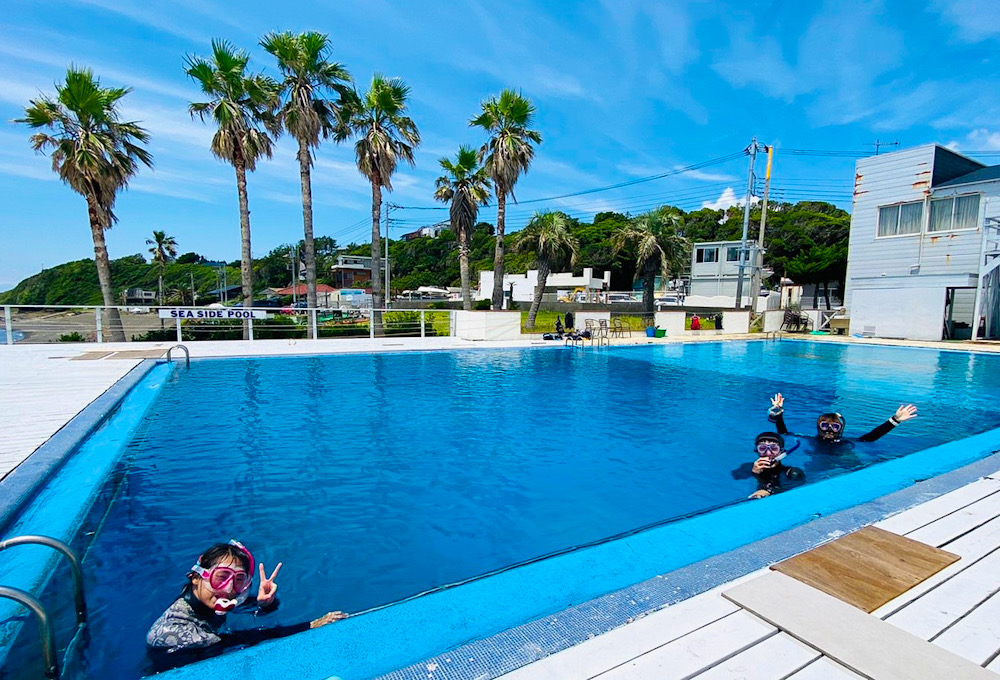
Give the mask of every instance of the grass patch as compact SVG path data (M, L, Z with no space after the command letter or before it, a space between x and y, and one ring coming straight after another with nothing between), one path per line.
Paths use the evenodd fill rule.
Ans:
M526 329L525 324L527 321L529 313L526 311L521 312L521 329L522 333L532 333L539 334L555 331L555 320L562 317L561 313L554 311L539 310L536 317L534 329L530 330Z

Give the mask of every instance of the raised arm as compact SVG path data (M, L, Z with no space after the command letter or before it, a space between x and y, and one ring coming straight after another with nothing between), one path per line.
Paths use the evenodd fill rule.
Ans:
M896 411L889 419L858 439L859 441L866 442L874 441L880 438L892 430L901 423L913 418L917 416L917 408L912 404L907 405L900 405Z
M783 419L783 397L781 393L776 393L771 399L771 406L768 412L768 420L776 424L776 430L778 434L784 435L788 433L787 428Z

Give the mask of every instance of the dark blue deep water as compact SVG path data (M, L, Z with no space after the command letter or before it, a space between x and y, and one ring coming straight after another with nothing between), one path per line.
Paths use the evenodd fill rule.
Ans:
M735 481L729 471L750 459L754 434L767 428L768 397L779 390L786 396L786 420L793 431L810 432L819 412L836 409L847 416L847 436L858 436L885 420L901 403L916 402L920 415L877 443L859 445L843 464L811 457L806 443L785 462L805 468L811 481L1000 426L1000 357L807 342L730 342L593 350L478 351L196 361L169 379L124 456L122 485L86 559L93 635L84 657L89 678L136 677L143 671L145 630L179 593L185 573L204 547L233 537L242 540L268 568L285 563L278 580L282 606L269 622L294 623L337 609L356 612L544 554L662 520L745 498L755 488L752 480Z

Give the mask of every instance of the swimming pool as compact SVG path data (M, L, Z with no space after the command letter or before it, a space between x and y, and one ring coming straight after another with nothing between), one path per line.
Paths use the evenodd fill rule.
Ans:
M147 379L152 404L128 440L118 471L121 481L86 556L92 631L85 664L91 677L134 677L142 671L144 630L178 593L185 571L203 548L218 540L239 537L269 566L280 559L282 606L272 622L291 624L336 608L358 613L445 584L653 523L741 500L754 488L752 482L734 480L729 471L748 459L754 433L769 428L765 416L770 394L784 392L789 428L808 432L818 411L833 409L848 415L848 434L859 435L885 419L899 403L914 401L921 415L881 441L858 449L859 465L893 458L1000 426L993 404L1000 391L997 356L800 342L705 343L581 352L564 349L445 352L293 358L194 361L189 371L158 367ZM798 450L787 462L805 467L813 481L843 472ZM141 579L101 578L123 565L142 565ZM722 542L732 548L753 538L731 529Z

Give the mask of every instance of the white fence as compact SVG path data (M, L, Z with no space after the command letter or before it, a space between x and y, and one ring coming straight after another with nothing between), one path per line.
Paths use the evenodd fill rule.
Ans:
M179 341L250 339L305 338L317 339L349 337L404 336L448 336L454 333L453 310L415 309L381 309L273 307L192 307L120 306L114 307L49 305L45 306L5 305L3 309L4 342L9 345L20 343Z

